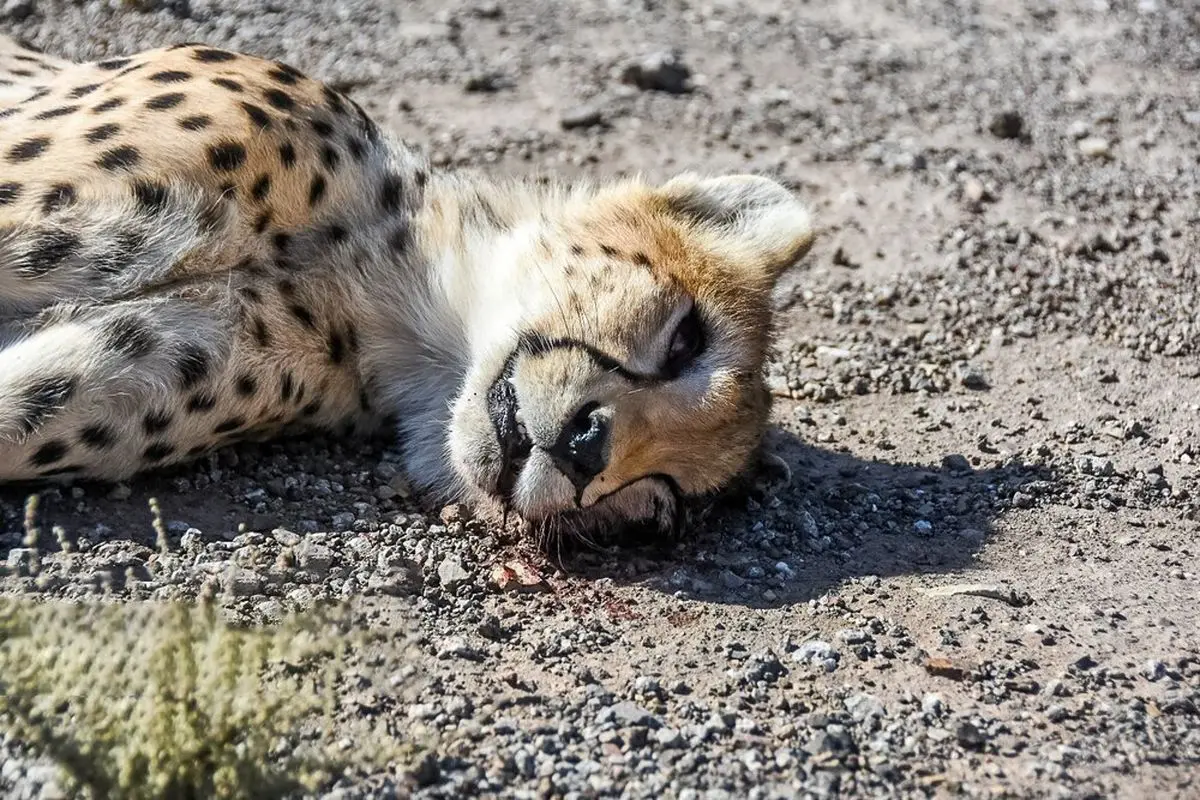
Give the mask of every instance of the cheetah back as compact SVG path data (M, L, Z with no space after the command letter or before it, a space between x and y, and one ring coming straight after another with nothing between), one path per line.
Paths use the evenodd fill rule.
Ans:
M189 457L256 430L266 436L297 420L320 425L373 423L364 386L355 368L354 286L334 269L353 264L356 245L387 238L358 232L403 222L416 206L426 173L417 160L387 145L376 126L353 100L281 63L203 45L179 45L82 65L33 54L9 41L0 57L4 106L0 114L0 372L0 479L29 478L66 471L107 478Z

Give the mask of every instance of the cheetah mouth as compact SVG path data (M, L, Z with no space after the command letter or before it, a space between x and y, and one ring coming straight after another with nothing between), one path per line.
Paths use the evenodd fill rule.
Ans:
M501 453L500 469L493 492L507 505L511 505L516 484L532 450L532 442L520 418L519 409L515 388L511 380L520 351L515 350L508 357L502 370L489 388L486 398L487 412L493 427Z

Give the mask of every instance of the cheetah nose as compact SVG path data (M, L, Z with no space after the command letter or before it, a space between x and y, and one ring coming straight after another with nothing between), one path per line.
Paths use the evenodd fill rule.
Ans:
M598 403L592 402L582 406L560 433L557 440L548 452L557 467L578 489L582 489L607 466L610 428L608 416Z

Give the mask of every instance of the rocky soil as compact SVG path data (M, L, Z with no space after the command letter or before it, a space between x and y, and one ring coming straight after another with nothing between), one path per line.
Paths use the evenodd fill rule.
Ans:
M780 177L812 200L826 232L780 292L780 339L770 378L779 402L767 460L752 486L704 514L684 543L637 542L544 555L457 506L426 513L413 504L386 441L359 446L316 440L237 448L194 467L112 488L89 485L41 493L37 550L23 540L24 492L0 490L0 588L42 597L187 598L209 584L238 615L264 621L328 598L354 599L362 625L411 624L416 646L390 680L348 675L339 714L437 743L428 758L397 773L345 778L328 796L680 797L907 796L1195 797L1200 761L1200 16L1187 2L1086 0L747 2L610 1L374 2L172 0L137 2L11 0L0 5L0 26L52 52L81 59L193 39L278 57L347 89L386 125L447 164L502 172L666 176L681 169L758 171ZM0 791L14 797L51 796L52 773L10 741L0 753ZM148 498L157 498L171 552L159 553ZM422 690L404 698L392 686L411 677ZM387 652L361 655L363 665L388 663Z

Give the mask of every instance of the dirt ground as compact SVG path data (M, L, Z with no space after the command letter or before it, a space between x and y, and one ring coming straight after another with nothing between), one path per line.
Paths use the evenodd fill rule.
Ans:
M435 753L401 774L347 777L330 796L480 796L774 797L883 794L905 796L1196 797L1200 750L1200 6L1163 0L722 2L636 1L369 2L190 0L112 3L23 0L0 4L1 26L56 54L88 58L196 39L280 58L346 89L385 125L448 166L469 165L503 173L609 176L640 170L658 179L682 169L759 171L786 180L814 204L824 230L819 245L781 288L779 354L771 368L778 422L754 486L707 512L679 545L640 542L542 557L455 507L425 516L407 498L387 443L296 442L236 449L201 465L117 487L84 486L42 493L42 514L82 551L73 561L45 551L36 577L21 539L23 492L0 491L0 587L44 596L188 597L210 582L246 617L264 620L324 598L355 599L365 624L413 623L422 691L402 700L386 681L346 681L342 719L376 718L407 737L436 736ZM154 551L147 497L157 497L180 555L166 567ZM0 774L0 787L38 797L17 748Z

